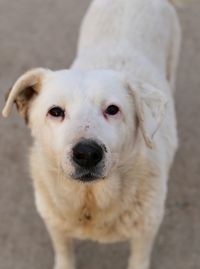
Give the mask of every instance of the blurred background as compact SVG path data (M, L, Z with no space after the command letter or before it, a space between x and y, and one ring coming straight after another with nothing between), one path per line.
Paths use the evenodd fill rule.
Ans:
M200 125L199 121L200 99L200 0L178 11L183 31L183 43L178 74L176 100L180 146L171 174L165 219L157 239L153 255L152 268L157 269L199 269L200 263L200 144ZM3 107L5 93L18 76L30 68L39 66L57 69L69 67L75 55L80 22L91 0L19 0L15 1L9 0L0 0L0 107ZM0 118L0 269L48 269L53 267L53 253L50 240L42 221L35 210L31 180L28 173L28 147L31 141L30 135L23 122L15 112L9 120ZM119 269L125 269L129 250L127 244L103 245L87 242L78 242L76 246L78 268L87 269L108 269L112 268Z

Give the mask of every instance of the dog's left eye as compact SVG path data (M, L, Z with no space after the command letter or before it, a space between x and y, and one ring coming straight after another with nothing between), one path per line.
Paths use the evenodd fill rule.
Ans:
M61 108L57 106L56 106L52 108L48 111L48 115L50 115L51 117L58 118L62 118L62 120L65 116L65 111Z
M109 105L105 111L106 114L112 116L116 115L116 113L117 115L120 110L118 106L114 105L110 105L110 107Z

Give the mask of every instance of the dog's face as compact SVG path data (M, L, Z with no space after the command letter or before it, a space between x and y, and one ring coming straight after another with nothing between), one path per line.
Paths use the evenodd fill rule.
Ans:
M60 71L49 74L43 82L39 95L33 103L30 109L30 124L34 136L44 148L47 156L51 156L56 164L60 166L64 174L69 177L86 181L90 181L100 178L107 177L118 164L119 157L124 151L127 146L131 147L134 136L135 128L135 121L132 101L131 97L122 82L117 75L112 72L94 72Z
M64 177L88 182L109 177L116 173L117 169L125 163L126 163L133 150L136 145L137 137L141 133L148 147L152 147L151 135L153 135L159 124L152 115L153 120L144 115L150 106L151 114L155 114L151 107L150 97L148 97L148 105L144 106L138 95L125 80L123 76L116 72L107 70L91 71L80 71L66 70L54 72L42 69L37 69L28 72L17 81L9 94L6 106L3 112L5 116L9 114L13 101L15 101L19 111L27 120L37 144L49 162L50 166L62 173ZM154 89L153 100L161 99L161 103L164 104L162 96ZM145 121L148 121L147 130ZM159 119L162 108L161 108L158 117Z

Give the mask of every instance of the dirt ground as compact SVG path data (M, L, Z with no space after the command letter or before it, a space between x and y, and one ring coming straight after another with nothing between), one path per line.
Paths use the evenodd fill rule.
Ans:
M200 147L199 143L200 135L199 113L200 107L200 4L198 0L196 4L178 10L183 30L183 45L179 69L176 96L179 134L180 138L180 146L171 175L167 205L166 215L154 249L152 269L200 269ZM0 0L0 107L3 106L5 92L19 75L31 67L41 66L56 69L64 68L69 66L75 54L78 34L78 28L82 17L90 1L86 0L20 0L14 1ZM27 163L28 146L31 141L29 132L25 127L23 122L14 112L12 117L8 120L0 118L0 269L46 269L52 268L53 260L53 252L49 238L42 221L36 212L34 205L32 187L28 172ZM87 242L77 243L76 249L78 261L78 268L87 269L113 268L118 269L126 268L128 253L128 244L105 245Z

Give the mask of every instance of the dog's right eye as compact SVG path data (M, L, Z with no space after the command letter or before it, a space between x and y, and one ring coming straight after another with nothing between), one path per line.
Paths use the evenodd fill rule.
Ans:
M59 118L64 119L65 115L65 111L61 108L56 106L54 107L53 107L48 111L48 115L54 118Z

